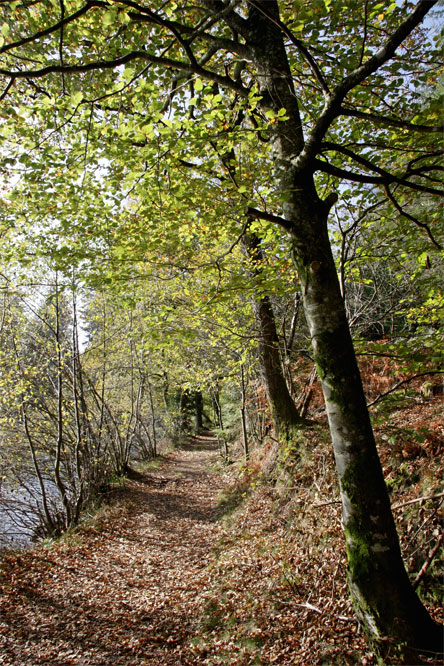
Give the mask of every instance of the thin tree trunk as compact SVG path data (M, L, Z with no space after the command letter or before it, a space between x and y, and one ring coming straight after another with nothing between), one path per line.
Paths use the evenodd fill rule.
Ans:
M259 354L261 362L261 367L271 414L277 432L288 436L293 427L300 425L302 421L289 390L286 382L281 360L278 337L274 315L270 299L266 294L259 298L254 298L253 303L255 315L259 330ZM252 265L252 273L257 276L262 270L258 267L263 260L263 255L260 245L260 239L251 232L247 232L242 239L242 245Z
M245 459L248 460L249 455L248 440L246 418L246 389L245 382L244 367L241 363L241 418L242 430L243 444Z
M55 296L56 334L55 340L56 346L57 370L57 432L54 467L54 473L56 485L63 505L65 510L65 523L64 528L68 527L71 523L71 506L67 494L66 488L62 478L61 469L61 464L64 441L64 434L63 383L62 345L60 321L60 308L58 284L58 279L56 274Z
M80 411L79 399L82 403L77 384L77 379L81 374L79 355L78 326L76 298L75 290L73 284L72 295L72 309L73 313L72 330L72 385L73 405L75 421L75 455L76 477L74 484L76 491L73 514L73 524L78 522L83 505L85 480L82 465L82 455L84 447L82 420L81 416L86 417L84 410ZM83 387L80 382L80 393L83 398Z
M195 417L195 426L197 432L203 429L203 398L202 393L199 389L194 392Z
M157 457L157 437L155 419L155 412L154 407L153 394L151 384L149 381L147 383L151 414L152 441L152 449L153 457Z

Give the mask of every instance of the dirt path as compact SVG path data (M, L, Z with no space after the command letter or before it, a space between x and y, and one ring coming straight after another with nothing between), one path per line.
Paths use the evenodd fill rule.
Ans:
M154 666L195 664L191 640L196 626L195 600L206 580L200 575L209 560L212 546L217 538L218 526L215 521L216 499L222 484L221 477L209 472L207 468L217 455L214 439L201 437L191 440L187 449L168 453L158 470L134 476L119 494L119 501L106 517L84 533L48 548L41 547L21 555L8 565L0 581L1 598L0 631L0 664L7 666L41 665L68 666L147 665Z

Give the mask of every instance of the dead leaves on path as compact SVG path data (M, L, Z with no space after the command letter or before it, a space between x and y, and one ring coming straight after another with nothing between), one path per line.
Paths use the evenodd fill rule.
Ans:
M207 563L216 527L210 517L221 478L211 478L200 469L208 460L209 454L186 452L169 456L162 473L165 483L159 484L156 475L148 475L143 482L132 481L120 494L120 502L100 520L77 536L5 560L1 580L1 608L0 663L5 665L72 664L80 665L133 664L180 664L182 648L187 642L195 612L189 613L189 604L182 605L183 597L190 596L191 583ZM191 483L174 475L183 472L183 459L188 457Z
M309 665L368 666L376 662L359 631L348 600L339 507L331 502L336 492L329 454L314 442L309 467L295 479L299 489L285 504L273 489L260 487L233 517L220 521L217 497L228 479L205 470L215 453L202 449L169 453L160 469L133 479L116 492L112 505L92 524L67 539L4 559L1 576L0 661L1 666L112 666L216 666L223 663L232 666L305 666Z

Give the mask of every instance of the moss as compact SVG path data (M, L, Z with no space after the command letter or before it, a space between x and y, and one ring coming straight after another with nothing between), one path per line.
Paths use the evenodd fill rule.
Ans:
M223 625L223 621L224 611L219 602L214 599L209 599L206 604L203 612L200 624L203 631L212 631L218 627Z
M352 512L348 518L344 521L344 530L346 535L348 562L349 573L353 580L361 580L369 576L369 563L371 559L370 545L373 540L373 529L365 529L364 525L368 522L367 509L364 507L362 502L357 502L356 494L359 490L362 483L362 471L361 466L356 463L350 463L346 469L340 481L341 487L344 494L352 506Z

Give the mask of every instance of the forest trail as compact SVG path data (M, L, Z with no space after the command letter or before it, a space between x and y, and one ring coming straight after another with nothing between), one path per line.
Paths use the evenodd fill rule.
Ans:
M113 491L110 503L97 516L65 538L5 557L0 569L0 666L271 666L324 666L375 666L377 662L355 620L348 593L340 509L337 500L332 454L323 447L319 432L313 429L309 435L311 455L292 477L299 490L284 504L268 484L257 488L229 519L218 519L251 493L251 478L246 474L242 486L239 468L234 486L228 476L210 471L218 458L216 439L202 436L190 439L185 447L162 455L159 466L137 474ZM433 531L439 520L433 504L422 515ZM432 610L437 621L443 620L440 602ZM410 488L409 500L419 494ZM422 663L439 664L431 659Z
M186 665L196 663L190 638L195 634L196 614L194 606L197 593L201 594L206 581L201 575L209 560L219 530L216 522L217 496L221 489L224 478L207 470L217 456L216 439L202 436L190 439L186 448L167 453L158 469L134 475L117 493L119 501L104 517L76 536L63 540L49 548L42 546L21 555L22 565L18 567L16 556L8 576L8 561L0 581L1 600L0 629L0 665L105 666L109 665L142 666Z

